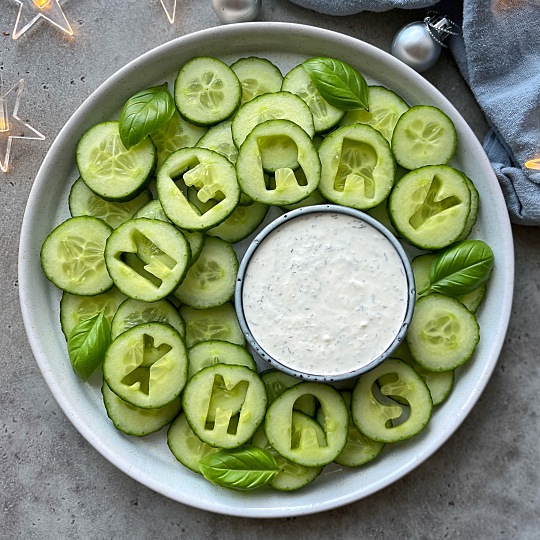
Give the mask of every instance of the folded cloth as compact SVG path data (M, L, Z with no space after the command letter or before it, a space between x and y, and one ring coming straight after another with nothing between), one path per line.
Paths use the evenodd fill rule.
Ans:
M462 12L456 21L462 26L462 35L449 38L450 47L462 74L469 85L491 128L484 142L484 148L491 161L506 200L512 222L540 226L540 171L525 167L525 161L540 158L540 34L538 24L540 17L540 0L464 0ZM297 4L326 14L345 15L367 11L381 11L385 9L435 6L436 1L397 0L292 0ZM456 2L441 2L436 7L438 12L455 16Z
M433 0L291 0L296 4L315 11L326 14L340 16L356 14L362 11L367 11L380 12L395 8L408 9L416 9L431 6L437 2Z

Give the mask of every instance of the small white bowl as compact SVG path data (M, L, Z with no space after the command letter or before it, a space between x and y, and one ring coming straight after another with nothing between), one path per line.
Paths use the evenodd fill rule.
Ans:
M342 381L356 377L378 365L391 355L403 340L412 316L416 293L413 273L407 255L399 242L387 228L367 214L351 208L330 204L300 208L284 214L265 227L250 244L241 263L236 284L235 301L239 322L249 344L259 356L271 366L301 379L324 382ZM382 281L381 272L388 272L386 280Z

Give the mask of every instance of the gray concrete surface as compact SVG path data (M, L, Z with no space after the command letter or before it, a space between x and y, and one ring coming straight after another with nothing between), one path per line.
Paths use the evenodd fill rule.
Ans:
M158 0L79 0L64 3L66 14L76 30L76 40L67 42L52 26L43 23L16 42L10 36L19 6L16 2L3 0L0 9L0 68L6 83L26 79L26 91L19 115L46 135L46 141L17 141L13 146L12 172L0 175L0 327L3 332L0 342L0 538L42 540L71 538L94 539L260 539L264 538L331 539L444 539L529 539L540 538L540 454L538 334L540 311L540 237L536 228L514 227L517 271L513 315L503 351L489 385L469 417L443 448L409 475L375 495L339 509L312 516L270 520L254 520L221 516L184 506L158 495L117 470L87 443L64 416L43 379L31 353L23 327L18 300L17 265L18 240L25 203L40 164L60 128L87 96L112 73L144 52L171 39L219 23L206 0L178 0L177 22L170 26ZM337 18L318 15L282 0L264 0L261 21L288 21L320 26L352 35L388 51L394 33L406 23L424 17L424 12L402 11ZM449 55L445 54L425 76L451 100L469 122L480 139L486 132L487 124Z

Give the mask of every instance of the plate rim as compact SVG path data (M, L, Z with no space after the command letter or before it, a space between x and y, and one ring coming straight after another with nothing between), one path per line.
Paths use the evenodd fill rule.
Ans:
M306 515L333 509L362 499L392 484L413 470L439 450L461 425L482 394L494 370L503 345L510 318L514 275L514 255L510 221L507 213L500 218L506 222L504 228L505 236L503 240L511 252L511 261L505 261L505 292L507 296L503 304L504 308L501 314L502 328L491 348L496 354L494 359L484 367L481 378L471 394L463 402L450 431L416 456L416 458L391 474L375 482L360 495L356 492L340 496L324 503L290 507L286 505L273 508L258 508L255 497L252 504L241 508L233 503L227 505L199 500L189 493L173 493L150 475L133 470L128 460L121 459L107 447L106 442L96 438L62 396L54 380L51 367L44 356L44 350L33 329L35 318L28 296L30 287L30 272L25 270L27 260L36 255L30 249L32 232L29 225L37 208L38 196L46 187L47 170L53 162L64 138L80 121L86 117L110 86L116 85L133 71L156 56L167 55L183 43L205 39L257 32L294 31L308 38L323 37L332 41L341 41L365 51L370 55L383 56L392 69L411 80L415 85L428 86L437 97L460 123L460 128L472 133L480 150L479 158L485 166L489 162L478 140L459 112L441 92L419 74L386 52L357 38L331 30L297 23L275 22L253 22L214 27L181 36L154 48L135 58L111 75L94 90L73 113L53 141L39 170L29 195L22 222L19 248L18 269L20 306L27 338L38 366L53 396L64 413L82 436L109 462L135 480L171 499L193 507L221 514L247 517L270 518ZM490 185L494 196L505 202L493 170Z

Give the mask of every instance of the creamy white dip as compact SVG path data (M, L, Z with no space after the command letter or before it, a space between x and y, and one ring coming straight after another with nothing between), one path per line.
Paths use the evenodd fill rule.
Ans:
M402 260L394 245L380 232L368 223L353 216L339 213L319 212L301 215L283 223L263 239L252 255L247 266L242 289L242 299L244 315L251 334L265 352L283 365L300 372L320 376L334 376L354 371L368 364L387 350L394 340L404 321L407 309L408 283Z

